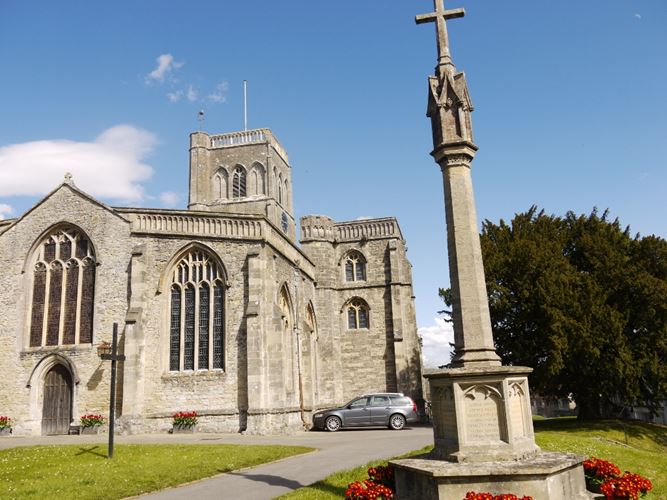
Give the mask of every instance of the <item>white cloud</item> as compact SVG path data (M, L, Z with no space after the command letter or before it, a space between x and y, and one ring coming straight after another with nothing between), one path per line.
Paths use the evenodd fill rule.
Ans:
M180 101L183 96L183 91L181 90L176 90L178 91L166 93L168 98L171 102L176 102Z
M215 90L211 93L207 95L207 100L214 103L222 103L226 102L227 98L227 93L229 89L229 84L226 80L222 82L217 84Z
M176 193L167 191L168 192L162 192L159 197L161 202L164 207L168 207L170 208L174 207L179 203L180 199L180 195Z
M145 198L142 183L152 176L154 169L143 161L154 149L157 142L155 135L145 130L128 125L118 125L103 131L93 142L80 142L62 139L34 141L0 147L0 196L31 196L47 194L61 183L66 172L71 172L76 185L86 192L94 196L127 202L136 202Z
M639 13L635 13L634 16L635 18L639 20L643 18L642 17Z
M198 94L197 90L192 87L194 86L190 85L189 84L186 94L188 101L193 102L197 100Z
M4 219L6 216L12 214L14 210L13 209L10 205L6 204L0 203L0 220Z
M422 350L424 363L425 367L434 368L449 363L452 355L452 348L449 344L454 342L454 336L452 324L447 322L441 318L434 318L435 325L424 327L418 327L418 334L422 339Z
M184 65L184 63L175 61L171 54L162 54L156 58L157 67L146 76L145 79L146 83L162 83L177 69L178 69Z

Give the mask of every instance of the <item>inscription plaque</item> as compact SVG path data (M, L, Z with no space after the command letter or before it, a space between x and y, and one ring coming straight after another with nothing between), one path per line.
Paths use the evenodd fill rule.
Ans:
M501 440L501 405L500 398L493 389L487 386L474 386L466 391L464 401L465 413L465 418L464 422L466 430L467 441L469 444L496 443Z

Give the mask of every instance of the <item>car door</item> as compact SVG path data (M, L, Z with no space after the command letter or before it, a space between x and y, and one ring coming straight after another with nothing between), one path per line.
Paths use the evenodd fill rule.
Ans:
M370 409L368 406L370 397L363 397L352 401L342 413L344 426L349 427L371 425L371 414Z
M370 403L371 413L371 421L373 426L387 426L391 410L390 398L387 396L372 396L372 399Z

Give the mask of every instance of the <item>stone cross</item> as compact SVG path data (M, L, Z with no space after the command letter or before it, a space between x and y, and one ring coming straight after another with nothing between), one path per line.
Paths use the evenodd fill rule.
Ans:
M442 74L449 65L453 70L454 66L450 54L446 21L449 19L464 17L466 11L462 8L449 10L445 10L444 5L444 0L434 0L434 6L435 12L415 16L415 20L417 24L432 22L436 22L436 31L438 47L438 71Z
M446 25L446 19L464 17L464 9L444 10L443 0L434 0L435 12L416 16L416 23L436 22L439 58L436 70L439 76L431 78L431 105L434 101L438 106L429 106L429 115L432 121L434 144L433 157L440 167L443 175L450 279L452 292L452 314L455 344L455 354L452 360L453 367L500 366L500 359L495 350L492 333L472 183L470 171L472 161L478 148L472 141L471 109L463 100L468 93L465 77L462 73L450 79L456 72L450 53ZM453 94L459 99L449 101L451 106L442 106L442 93L446 96Z

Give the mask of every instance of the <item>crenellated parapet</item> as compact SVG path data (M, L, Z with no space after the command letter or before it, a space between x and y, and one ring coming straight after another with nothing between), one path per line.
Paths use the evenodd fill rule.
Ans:
M392 217L368 219L353 221L336 222L326 216L314 215L301 218L301 239L302 243L313 241L346 242L362 240L393 238L404 239L396 219Z
M270 145L274 149L277 154L281 156L285 163L289 164L288 156L285 150L276 137L268 128L258 129L221 134L209 136L204 134L208 139L210 143L206 146L210 149L216 149L230 147L234 147L242 145L259 144L265 143Z
M368 219L357 221L335 223L335 229L336 239L339 241L352 241L362 239L368 240L373 239L395 238L404 239L397 221L394 217L384 218Z
M313 241L325 241L332 242L336 239L335 222L327 216L315 215L301 217L301 243Z

